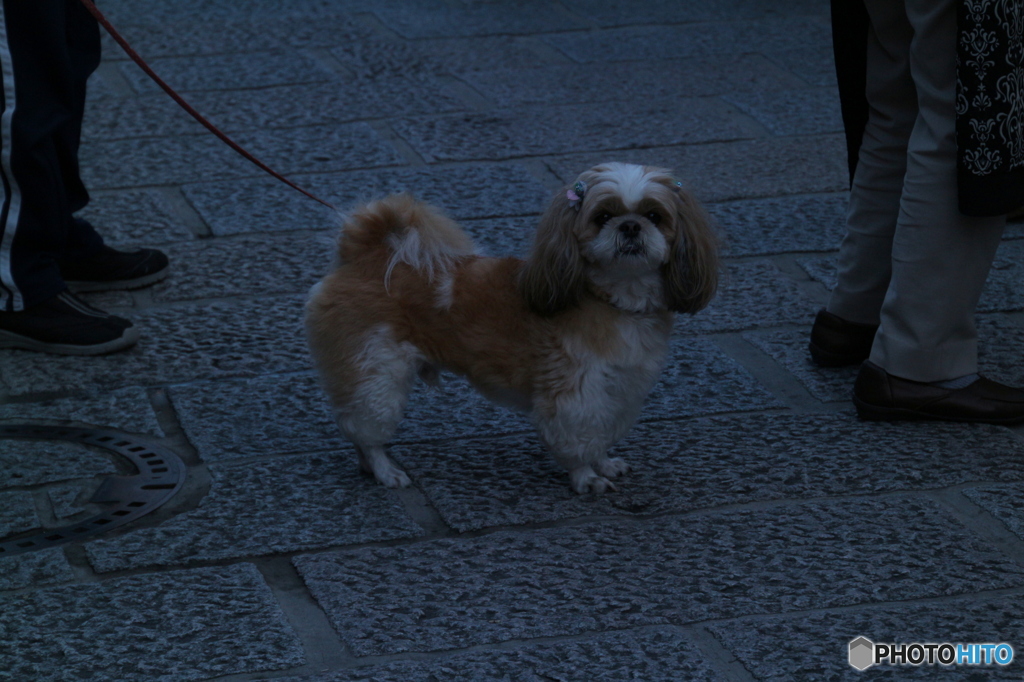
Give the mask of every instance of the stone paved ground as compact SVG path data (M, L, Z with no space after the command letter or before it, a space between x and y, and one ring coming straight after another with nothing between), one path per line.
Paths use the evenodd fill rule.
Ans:
M130 315L144 330L140 345L127 353L87 360L0 352L0 420L103 426L172 449L189 467L184 489L153 515L88 541L0 559L0 680L396 680L735 680L858 679L846 662L846 644L858 635L885 642L1008 642L1024 648L1024 433L990 426L861 424L848 401L854 371L813 368L804 349L812 315L826 300L842 226L846 180L825 0L528 0L517 2L473 0L106 0L101 4L156 69L236 138L310 189L346 206L389 191L410 190L448 209L491 253L523 252L546 196L593 162L615 159L668 165L708 204L728 238L725 284L709 310L677 323L672 359L639 424L616 449L636 466L615 495L574 496L521 417L490 407L456 381L416 395L393 451L415 481L408 491L387 491L356 471L352 450L339 436L312 376L299 325L304 292L326 270L335 225L329 213L247 165L173 106L110 42L91 91L82 156L94 201L86 212L116 245L159 245L172 255L174 274L150 291L89 296L94 303ZM0 537L63 525L98 511L88 500L100 481L125 470L102 450L64 442L0 440ZM982 365L993 376L1024 384L1024 267L1020 224L1007 232L980 309ZM874 670L888 679L1021 679L1021 664L1002 669Z

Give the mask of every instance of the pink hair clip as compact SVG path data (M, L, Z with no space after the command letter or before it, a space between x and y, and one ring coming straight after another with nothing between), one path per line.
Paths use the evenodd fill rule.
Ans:
M572 188L566 192L566 196L570 204L575 210L579 211L582 199L586 191L586 185L581 181L577 181Z

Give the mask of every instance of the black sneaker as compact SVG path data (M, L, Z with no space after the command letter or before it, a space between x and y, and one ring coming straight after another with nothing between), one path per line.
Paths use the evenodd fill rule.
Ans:
M60 274L71 290L78 292L88 292L135 289L151 285L164 279L169 274L169 261L164 253L155 249L142 249L131 252L123 252L104 245L97 254L82 262L65 262L60 264Z
M24 311L14 312L0 312L0 349L19 349L66 355L97 355L120 350L133 346L139 339L139 331L131 321L96 309L66 291Z

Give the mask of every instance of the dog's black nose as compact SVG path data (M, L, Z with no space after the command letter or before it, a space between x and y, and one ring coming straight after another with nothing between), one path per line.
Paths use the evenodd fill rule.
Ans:
M632 221L625 221L618 226L619 231L625 236L632 238L638 236L642 228L639 223Z

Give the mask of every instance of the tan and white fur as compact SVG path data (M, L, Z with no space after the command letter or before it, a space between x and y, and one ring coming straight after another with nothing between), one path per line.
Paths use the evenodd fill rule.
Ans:
M394 195L359 208L346 219L339 242L339 264L311 292L305 315L311 350L342 432L357 446L361 468L389 487L407 487L411 479L386 455L385 446L397 429L416 378L435 379L442 368L464 376L489 399L527 412L556 461L568 471L571 488L579 493L616 490L612 481L630 468L621 458L608 458L608 449L631 428L660 373L668 351L674 312L694 313L705 307L716 291L718 272L717 239L703 210L666 170L611 162L582 173L575 188L586 188L581 198L565 187L552 201L541 220L529 259L477 256L472 241L450 218L407 195Z

